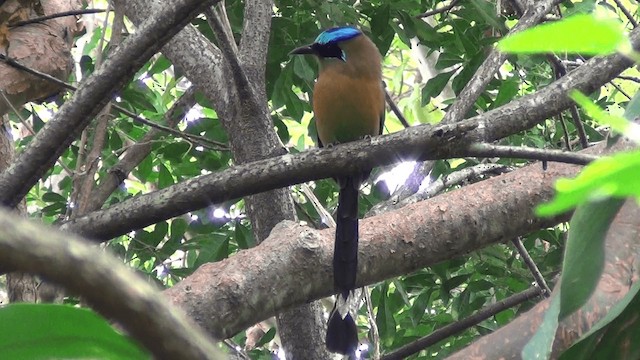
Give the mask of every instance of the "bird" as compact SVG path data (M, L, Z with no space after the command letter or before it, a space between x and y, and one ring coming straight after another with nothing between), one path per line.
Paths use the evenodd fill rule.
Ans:
M320 147L349 142L381 134L384 126L385 108L385 96L382 75L382 56L373 41L357 28L352 26L342 26L328 29L319 34L312 44L299 47L290 52L290 55L313 55L318 59L319 71L313 90L312 103L318 138L318 143ZM354 357L358 346L357 326L353 317L349 312L347 299L356 285L358 245L358 197L360 185L369 177L371 169L366 169L336 177L339 188L333 261L334 288L337 293L336 301L329 317L326 339L326 345L329 351Z

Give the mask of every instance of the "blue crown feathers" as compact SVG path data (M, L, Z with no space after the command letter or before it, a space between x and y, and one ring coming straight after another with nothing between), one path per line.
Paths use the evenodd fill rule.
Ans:
M361 34L361 31L353 27L336 27L327 30L318 35L319 36L315 39L315 43L323 45L330 43L334 43L351 39Z

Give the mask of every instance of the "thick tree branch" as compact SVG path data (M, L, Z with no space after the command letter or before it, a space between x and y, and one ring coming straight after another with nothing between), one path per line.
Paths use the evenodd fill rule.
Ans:
M45 225L39 225L11 213L5 209L0 209L0 263L4 269L37 274L60 284L83 297L99 312L106 317L115 321L159 359L218 359L222 358L209 338L180 311L171 306L154 287L115 257L100 250L85 240L72 235L55 230Z
M165 43L205 7L214 4L216 0L201 1L197 0L181 0L165 4L154 16L149 17L137 31L123 42L100 68L85 80L73 97L63 105L53 119L49 121L6 171L0 174L0 204L11 207L15 206L29 190L53 164L59 156L97 113L109 101L111 92L122 87L140 67Z
M402 274L406 274L471 251L567 220L568 215L553 219L538 219L533 213L533 207L553 197L553 184L558 177L573 176L580 170L580 166L551 163L547 171L541 170L540 164L533 164L513 172L470 185L406 207L362 220L360 230L358 286L363 286ZM284 222L275 227L271 235L257 247L239 253L223 261L203 265L193 275L164 292L215 337L226 338L253 324L271 316L281 309L330 295L332 291L331 266L334 233L333 229L317 231L293 222ZM591 153L604 151L605 145L601 144L584 151ZM626 141L619 146L631 147L630 142Z
M551 357L555 358L595 324L605 316L613 305L625 296L634 282L638 281L639 277L637 265L640 261L640 222L640 209L633 200L628 200L621 209L611 225L605 241L605 264L602 275L596 289L587 303L579 310L560 322L553 348ZM551 299L546 299L529 311L498 330L476 341L466 348L449 357L449 359L467 359L472 358L495 359L516 359L521 358L521 351L541 323L545 312L549 305Z

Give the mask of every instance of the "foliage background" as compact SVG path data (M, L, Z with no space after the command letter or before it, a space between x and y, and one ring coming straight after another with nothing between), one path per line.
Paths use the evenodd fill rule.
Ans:
M496 40L504 36L520 16L510 2L472 0L447 2L433 1L324 1L274 0L266 68L264 98L279 138L290 153L298 153L314 146L315 133L309 100L317 68L312 58L288 58L290 49L312 41L321 30L339 24L359 24L374 41L384 56L384 75L389 95L411 126L439 123L491 50ZM114 103L148 120L170 126L165 116L182 96L189 109L176 124L177 134L164 133L152 140L145 140L150 128L111 108L102 113L107 122L96 121L64 152L57 162L26 196L27 216L52 225L81 216L93 209L82 206L84 174L90 174L90 190L108 180L122 156L137 143L147 141L150 151L106 201L104 207L202 175L227 169L234 164L227 132L212 100L190 90L191 82L164 55L158 54L140 68L130 82L114 95ZM371 354L378 345L384 354L473 314L484 307L530 288L535 280L520 254L508 240L372 286L368 288L371 305L359 307L358 322L362 340L367 337ZM206 263L221 261L257 244L244 199L222 202L113 238L103 246L159 287L171 287ZM465 118L491 110L545 87L563 74L547 55L510 55L477 99ZM591 143L604 140L608 129L596 123L579 108L565 112L523 132L502 139L498 144L549 149L580 149L579 123ZM93 73L121 41L119 32L135 31L133 24L111 13L83 16L86 33L73 39L75 68L68 81L77 85ZM537 296L463 330L410 357L417 359L443 358L503 326L541 300ZM552 288L560 271L567 223L525 234L519 240ZM530 161L499 157L484 158L464 157L436 160L430 175L422 186L480 164L500 165L494 171L477 174L441 189L443 193L524 166ZM363 189L360 212L364 217L376 206L387 206L401 190L408 176L418 174L419 164L407 163L375 170L371 185ZM33 135L27 132L25 122L37 133L71 96L66 93L6 114L18 153L31 142ZM630 69L620 78L590 94L592 100L612 114L622 114L637 88L637 69ZM227 343L245 349L234 355L259 359L278 352L279 342L273 321L260 323L257 341L251 332L242 332L229 339ZM620 6L604 1L561 1L550 16L564 17L579 13L595 12L620 19L631 27ZM298 219L311 227L322 228L321 216L301 184L290 187ZM337 199L337 186L331 179L307 183L322 207L333 213ZM234 39L241 42L246 5L241 1L227 1L225 6ZM221 45L202 15L190 22L214 44ZM579 55L557 54L564 68L570 70L587 60ZM387 114L385 133L393 133L404 128L394 111ZM637 2L624 0L622 4L637 19ZM423 13L453 4L450 9L424 18ZM95 1L89 7L108 8L107 2ZM78 303L76 296L64 297L65 303ZM90 151L98 151L99 156L91 160Z

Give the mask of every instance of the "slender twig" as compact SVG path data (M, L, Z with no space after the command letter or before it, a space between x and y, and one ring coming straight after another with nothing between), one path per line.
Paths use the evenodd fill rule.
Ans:
M242 350L243 349L237 345L239 344L235 344L231 339L224 339L223 344L229 348L232 351L239 357L246 360L250 360L251 359L246 352Z
M522 258L524 262L529 269L533 276L539 288L543 290L543 295L546 297L550 297L551 291L538 267L524 246L520 238L513 238L512 242L518 253Z
M638 23L634 18L633 16L619 0L613 0L614 2L617 6L623 13L627 18L634 28L638 27Z
M252 87L245 71L237 55L238 49L229 24L228 18L226 14L226 10L217 4L213 7L209 7L204 10L209 25L213 31L218 41L218 46L227 62L232 70L234 82L240 98L250 103L255 109L261 109Z
M365 286L363 290L366 304L367 308L367 315L370 326L370 333L371 339L373 346L373 360L379 360L381 356L380 349L380 339L379 332L376 321L374 315L374 310L373 305L371 299L371 289L369 286Z
M98 163L106 142L109 123L111 119L111 111L112 103L108 102L94 120L93 133L93 137L89 147L89 151L83 165L85 170L83 174L76 172L74 179L74 191L78 194L74 202L76 206L72 209L71 218L75 218L86 213L88 206L91 201L91 195L96 186L95 176L98 171ZM119 45L122 41L122 29L124 25L124 14L116 11L113 22L110 43L115 46ZM99 68L102 64L104 52L104 44L106 37L104 32L100 39L98 47L98 53L96 57L96 68ZM103 25L104 30L108 25L111 5L109 3ZM90 127L83 129L83 135L89 132Z
M572 151L572 148L569 134L566 122L562 113L558 114L559 119L563 132L563 137L565 141L566 150L568 151Z
M627 80L632 81L638 83L640 83L640 78L631 76L620 75L616 77L623 80Z
M406 128L410 127L410 125L400 110L391 97L388 91L385 88L385 98L388 105L404 127Z
M158 129L173 135L184 139L190 142L204 147L205 148L216 151L227 151L229 150L226 144L203 137L182 132L145 119L124 108L112 101L113 107L121 113L127 115L136 122L154 128ZM16 68L43 79L51 82L69 90L76 91L77 87L49 75L30 68L12 59L7 57L3 54L0 54L0 60Z
M459 184L473 178L477 178L487 173L498 174L509 172L509 168L507 166L500 164L480 164L451 173L433 182L423 191L416 193L417 194L406 199L411 203L430 198L436 195L445 189Z
M321 218L321 222L326 226L335 228L336 224L330 213L325 208L319 200L315 195L309 185L304 183L299 186L303 192Z
M509 146L494 145L482 143L475 143L470 145L467 149L461 151L465 156L484 157L492 157L515 158L528 159L544 161L551 161L567 163L579 165L585 165L600 158L597 156L587 154L548 149L540 149L527 147Z
M460 0L452 0L449 5L420 14L415 17L420 18L422 18L446 12L450 10L454 7L456 6L459 1Z
M567 73L567 69L563 62L556 56L552 54L548 54L548 58L552 65L554 70L555 79L558 80ZM559 116L559 120L561 124L563 131L564 140L568 151L572 150L570 137L563 114L560 111Z
M22 26L34 23L39 23L48 20L56 18L70 16L88 14L101 13L107 11L104 9L86 9L82 10L75 10L62 12L25 20L19 21L12 23L8 24L9 28Z
M424 349L448 337L461 332L507 309L525 302L541 295L541 289L535 286L524 291L504 299L486 307L474 314L457 322L450 324L436 330L429 335L401 347L383 356L381 360L390 360L403 359Z
M610 84L617 90L622 94L629 100L633 99L632 98L630 95L625 92L622 88L617 85L612 81L610 81L609 84Z
M578 132L580 143L583 149L589 148L589 143L587 135L585 129L578 111L576 105L573 105L568 108L571 113L573 122L575 127Z

